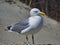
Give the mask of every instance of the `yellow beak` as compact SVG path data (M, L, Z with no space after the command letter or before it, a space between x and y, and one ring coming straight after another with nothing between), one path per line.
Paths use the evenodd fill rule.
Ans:
M40 11L39 14L43 16L45 15L45 13Z

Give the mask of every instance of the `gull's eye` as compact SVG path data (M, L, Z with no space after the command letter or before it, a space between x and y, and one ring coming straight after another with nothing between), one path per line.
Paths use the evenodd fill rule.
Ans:
M38 11L33 11L36 13L38 13Z

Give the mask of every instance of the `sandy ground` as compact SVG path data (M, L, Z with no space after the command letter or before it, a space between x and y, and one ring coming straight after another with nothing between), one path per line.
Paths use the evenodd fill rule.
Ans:
M29 9L27 9L25 5L21 3L14 4L10 5L7 3L1 3L0 6L0 43L1 41L0 45L4 44L9 45L7 44L11 45L15 44L14 45L16 44L17 45L17 43L20 45L21 44L22 45L24 41L25 42L26 42L25 35L18 34L15 32L11 33L13 32L10 33L6 31L5 30L6 26L17 22L24 18L24 17L29 16ZM35 39L35 43L38 44L46 44L59 45L60 43L60 23L59 23L56 21L51 19L46 16L42 17L44 18L44 24L42 28L38 33L34 34ZM29 35L29 41L32 45L31 35ZM18 4L19 6L20 7L17 6ZM38 29L37 28L37 30L38 30Z

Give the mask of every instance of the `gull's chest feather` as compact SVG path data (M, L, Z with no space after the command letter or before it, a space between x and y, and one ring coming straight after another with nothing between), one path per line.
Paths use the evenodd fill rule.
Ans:
M39 24L41 20L41 17L39 16L32 16L34 17L30 17L29 20L29 25L35 27L37 27Z

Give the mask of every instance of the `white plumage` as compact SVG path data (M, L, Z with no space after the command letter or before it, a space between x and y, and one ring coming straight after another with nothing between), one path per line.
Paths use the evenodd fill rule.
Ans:
M30 13L30 17L26 19L24 19L24 20L12 25L8 26L9 30L7 31L10 32L14 31L19 33L22 34L26 33L30 31L35 28L35 29L39 27L37 26L40 26L40 28L43 23L43 19L41 15L38 13L42 12L38 9L36 8L32 8L34 9L31 9Z
M34 17L30 17L29 20L29 27L21 31L21 33L25 33L32 29L33 29L39 26L41 19L41 17L39 16L32 16Z

